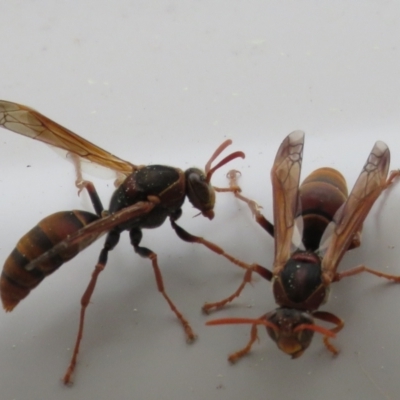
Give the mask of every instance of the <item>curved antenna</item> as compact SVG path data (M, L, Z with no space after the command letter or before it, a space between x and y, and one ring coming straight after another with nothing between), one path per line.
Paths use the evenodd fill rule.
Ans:
M207 174L209 170L210 170L212 162L230 145L232 144L232 140L228 139L229 140L224 141L215 151L212 155L207 163L206 162L205 171Z
M271 322L265 319L261 319L241 318L222 318L224 319L219 319L213 320L206 322L206 325L210 325L210 326L214 325L229 324L244 324L263 325L265 326L273 329L279 331L279 330L278 326Z
M227 318L223 319L220 319L208 321L205 325L209 325L234 324L244 324L263 325L267 327L271 328L277 331L280 331L279 327L273 323L265 319L236 318ZM311 330L315 332L319 333L327 337L335 338L336 334L330 330L318 325L314 324L299 324L292 332L297 332L303 330Z
M215 171L227 163L236 158L245 158L245 154L241 151L237 151L229 155L219 162L218 164L211 168L212 163L228 146L232 144L232 140L228 139L221 144L215 151L206 164L205 168L206 178L206 182L210 182L212 176Z
M303 330L311 330L315 332L319 333L327 337L335 338L336 334L330 330L318 325L314 324L301 324L296 327L293 331L293 332L297 332Z

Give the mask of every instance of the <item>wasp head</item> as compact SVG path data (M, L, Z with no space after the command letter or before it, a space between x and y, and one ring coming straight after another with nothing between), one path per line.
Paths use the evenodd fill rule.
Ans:
M309 347L314 334L313 323L313 319L310 314L300 310L285 308L279 308L274 311L266 315L265 319L271 323L272 325L266 327L268 334L277 345L279 349L288 354L293 358L297 358L301 356L305 350Z
M210 219L214 218L215 191L214 187L210 183L213 173L218 169L232 160L239 157L244 158L245 156L243 152L238 151L230 154L213 167L211 167L212 162L220 155L222 151L233 142L230 140L225 140L217 149L206 164L204 172L196 168L191 168L185 171L186 185L187 186L186 193L187 197L194 207L200 210L201 214Z
M202 215L210 219L214 218L214 212L213 210L215 202L215 191L204 172L199 169L195 168L191 168L185 171L186 184L187 186L186 193L189 200L195 208L199 209Z

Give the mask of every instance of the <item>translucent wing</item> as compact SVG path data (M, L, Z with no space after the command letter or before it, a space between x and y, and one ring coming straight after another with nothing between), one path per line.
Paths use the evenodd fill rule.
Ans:
M58 255L62 255L62 259L70 259L98 239L103 235L118 225L121 224L130 219L136 218L148 213L154 208L155 203L149 202L139 202L123 209L118 212L102 218L91 223L57 244L48 251L38 257L25 266L26 270L40 269L41 265L45 265Z
M341 208L336 213L332 221L328 226L321 240L321 243L328 243L327 248L322 261L322 269L324 282L329 283L334 277L338 265L349 246L355 233L358 231L374 203L385 188L390 162L390 151L385 143L378 141L375 144L360 175L357 180L348 198Z
M277 273L290 257L292 240L295 224L295 217L297 213L299 205L298 191L300 176L304 143L304 132L300 131L294 131L286 137L278 150L271 173L271 177L273 189L274 236L275 240L275 251L274 274Z
M125 175L132 173L138 167L113 155L79 136L71 131L32 109L28 107L14 103L0 100L0 125L9 130L62 149L75 154L84 159L121 173Z

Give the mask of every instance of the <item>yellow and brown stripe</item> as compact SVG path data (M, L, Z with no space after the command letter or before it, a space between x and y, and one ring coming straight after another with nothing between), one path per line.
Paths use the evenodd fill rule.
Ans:
M43 263L38 267L31 269L27 268L29 263L45 253L70 235L77 232L85 226L99 218L94 214L83 211L75 210L74 211L60 212L51 215L40 221L37 225L21 238L14 249L6 260L3 269L0 280L0 293L3 306L6 311L10 311L38 285L45 277L53 272L57 269L64 263L78 254L80 250L78 246L74 249L69 249L68 255L64 255L56 254L49 257L48 261Z

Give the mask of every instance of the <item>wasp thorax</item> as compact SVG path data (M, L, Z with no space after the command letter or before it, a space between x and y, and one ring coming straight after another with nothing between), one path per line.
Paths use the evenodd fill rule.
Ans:
M199 169L195 168L191 168L185 171L186 183L187 184L186 193L189 200L195 208L199 209L203 215L210 219L214 218L214 214L213 210L215 202L215 193L214 189L211 184L207 180L205 174Z
M273 285L273 290L275 299L278 305L285 307L311 311L318 309L327 299L328 291L327 287L322 284L321 269L320 258L314 253L298 251L291 256L274 280Z
M291 355L292 358L299 358L309 346L315 331L307 329L300 329L301 325L313 325L313 318L308 314L294 309L280 308L266 315L266 319L270 322L277 326L277 330L269 327L266 328L269 335L272 339L277 344L278 348L287 354Z

